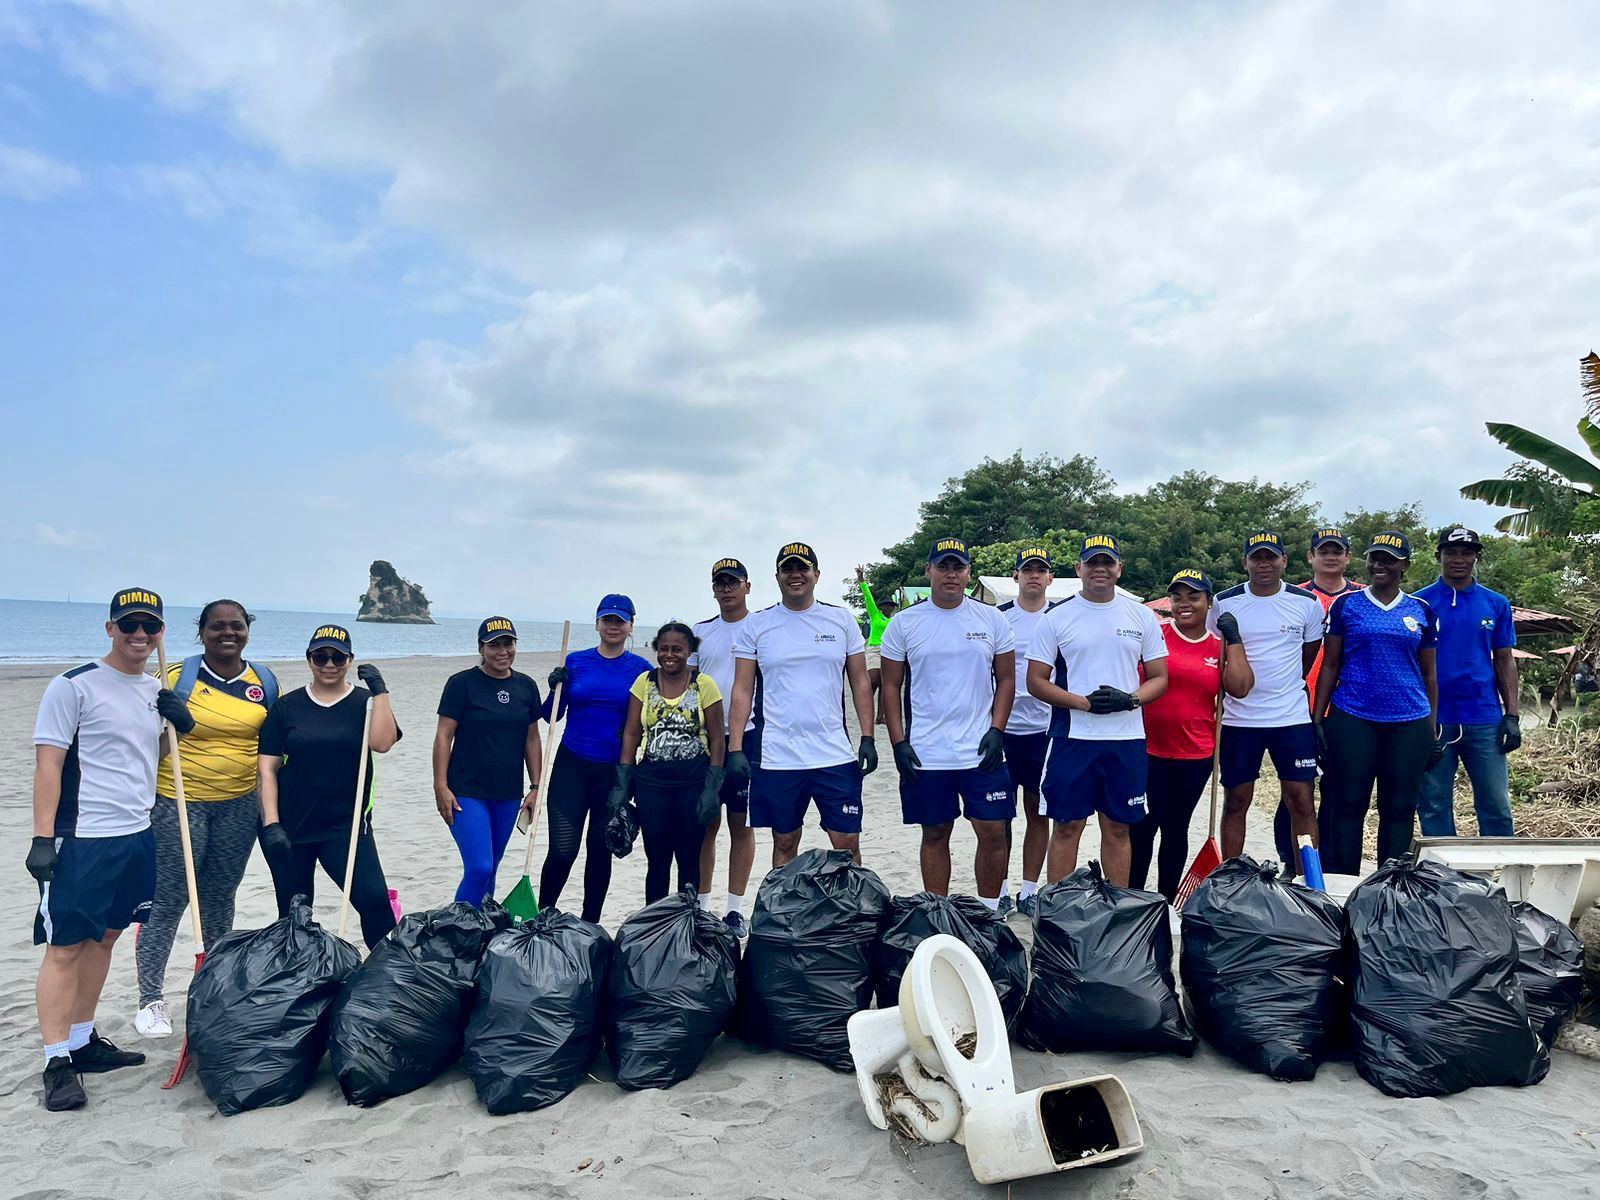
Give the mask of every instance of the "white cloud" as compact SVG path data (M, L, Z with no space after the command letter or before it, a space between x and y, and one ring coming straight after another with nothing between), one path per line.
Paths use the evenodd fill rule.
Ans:
M0 143L0 196L27 201L46 201L82 184L82 174L76 167L22 146Z
M62 530L46 523L35 523L34 528L35 543L43 546L66 547L77 546L83 542L83 536L79 531L70 529Z

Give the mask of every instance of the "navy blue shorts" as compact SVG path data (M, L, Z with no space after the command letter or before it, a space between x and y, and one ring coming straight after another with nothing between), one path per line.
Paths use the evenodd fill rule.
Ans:
M40 898L34 921L34 944L67 946L101 939L105 932L148 920L155 887L155 834L150 828L135 834L103 838L57 837L58 860L51 882L39 884Z
M1041 814L1059 822L1085 819L1097 812L1123 824L1135 824L1148 816L1146 743L1144 739L1098 740L1053 738L1042 786Z
M1280 781L1312 781L1318 777L1314 728L1308 718L1306 723L1274 728L1258 728L1223 726L1220 747L1220 785L1227 788L1256 780L1259 776L1263 754L1269 754Z
M802 828L808 803L815 801L824 830L837 833L859 833L862 825L862 781L859 766L853 762L823 768L784 770L769 770L754 766L749 797L749 825L755 828L770 828L777 833L790 833Z
M920 769L913 780L901 775L899 783L903 823L909 825L938 825L954 821L961 814L974 821L1010 821L1016 814L1015 795L1007 768L1003 765L991 771L985 771L980 768L937 770Z
M1036 793L1040 788L1051 737L1047 731L1025 734L1003 733L1005 760L1013 786Z
M749 809L750 779L740 780L725 777L719 792L719 799L730 812L747 813ZM758 728L746 731L743 741L743 749L753 768L760 762L760 733Z

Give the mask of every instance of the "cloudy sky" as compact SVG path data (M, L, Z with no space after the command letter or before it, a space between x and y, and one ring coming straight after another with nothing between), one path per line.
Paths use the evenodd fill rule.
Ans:
M348 608L379 555L427 586L440 611L581 615L607 589L633 591L648 618L702 614L709 562L730 552L763 569L784 540L812 540L834 579L910 530L918 501L986 454L1091 452L1128 489L1198 466L1231 476L1313 480L1325 513L1421 500L1434 520L1493 518L1455 489L1510 464L1481 423L1510 418L1573 441L1579 357L1600 340L1600 8L1578 4L1092 5L669 0L441 7L433 3L0 3L0 503L0 595L59 599L146 580L181 601L234 593L261 607Z

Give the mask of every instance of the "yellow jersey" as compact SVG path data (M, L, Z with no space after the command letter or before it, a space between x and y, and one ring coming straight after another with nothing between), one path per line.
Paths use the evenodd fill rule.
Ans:
M187 705L196 723L194 729L178 743L187 801L216 801L232 799L255 790L258 767L258 734L267 714L266 697L259 674L251 667L233 681L221 679L202 663ZM158 768L157 791L160 796L174 797L174 785L171 758L163 757ZM182 669L181 662L169 666L165 686L175 689Z

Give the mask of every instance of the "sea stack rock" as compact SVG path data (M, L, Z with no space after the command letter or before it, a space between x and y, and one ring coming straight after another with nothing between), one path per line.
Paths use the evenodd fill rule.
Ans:
M364 622L433 624L429 602L420 586L401 577L390 562L376 559L370 566L368 590L360 597L360 606L357 620Z

